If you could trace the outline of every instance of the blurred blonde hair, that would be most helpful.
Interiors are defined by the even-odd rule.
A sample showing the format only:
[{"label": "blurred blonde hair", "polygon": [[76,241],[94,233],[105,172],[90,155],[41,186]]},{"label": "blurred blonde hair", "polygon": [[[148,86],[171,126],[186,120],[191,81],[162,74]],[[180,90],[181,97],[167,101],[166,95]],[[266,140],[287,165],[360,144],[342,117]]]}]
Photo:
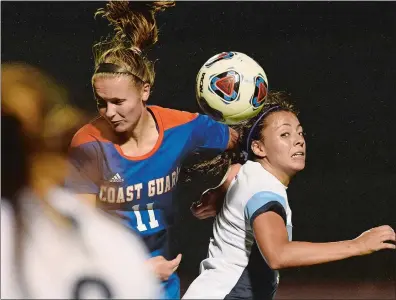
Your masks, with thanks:
[{"label": "blurred blonde hair", "polygon": [[1,67],[2,129],[2,166],[1,187],[2,197],[12,208],[15,220],[15,269],[24,293],[28,295],[23,269],[24,259],[23,255],[26,230],[29,225],[24,216],[23,203],[19,195],[28,186],[37,196],[47,216],[58,225],[65,226],[71,226],[71,221],[52,207],[45,197],[50,189],[63,183],[67,170],[66,152],[74,132],[85,122],[83,113],[78,109],[69,105],[66,91],[49,76],[37,68],[23,63],[3,63]]},{"label": "blurred blonde hair", "polygon": [[[68,96],[66,90],[55,82],[51,77],[35,67],[24,63],[3,63],[1,68],[2,74],[1,83],[2,115],[12,116],[20,121],[25,137],[30,140],[33,148],[40,144],[40,149],[46,149],[47,146],[52,148],[54,145],[54,140],[64,140],[69,133],[77,128],[82,124],[83,114],[80,110],[68,104]],[[53,151],[61,151],[61,148],[54,148]]]},{"label": "blurred blonde hair", "polygon": [[[13,117],[20,125],[20,132],[13,134],[19,137],[6,132],[1,139],[4,145],[11,144],[10,139],[20,138],[23,142],[23,147],[8,148],[3,158],[15,162],[22,158],[26,159],[25,169],[19,171],[20,175],[15,174],[16,178],[26,176],[25,184],[29,185],[38,195],[45,195],[51,186],[62,184],[66,175],[68,163],[66,157],[69,145],[73,135],[86,121],[83,112],[69,104],[67,94],[64,88],[57,84],[54,79],[37,68],[23,63],[2,63],[2,109],[2,116],[6,116],[8,120]],[[5,186],[11,183],[2,177]],[[15,173],[12,169],[7,173]],[[12,127],[9,131],[15,131]],[[15,190],[12,194],[16,194]]]}]

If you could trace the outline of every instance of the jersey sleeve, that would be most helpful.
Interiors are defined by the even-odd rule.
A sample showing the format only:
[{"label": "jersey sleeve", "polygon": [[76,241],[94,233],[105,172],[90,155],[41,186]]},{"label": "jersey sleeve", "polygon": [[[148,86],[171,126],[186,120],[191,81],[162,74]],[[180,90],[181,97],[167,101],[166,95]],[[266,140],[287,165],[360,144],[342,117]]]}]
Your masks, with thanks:
[{"label": "jersey sleeve", "polygon": [[280,215],[286,224],[287,223],[286,210],[286,201],[284,197],[276,193],[267,191],[262,191],[253,195],[247,202],[244,209],[245,219],[247,219],[253,228],[253,222],[257,216],[268,211],[272,211]]},{"label": "jersey sleeve", "polygon": [[70,169],[65,181],[65,187],[75,193],[82,194],[99,194],[100,178],[100,172],[98,154],[99,153],[96,148],[96,143],[92,142],[80,144],[75,140],[79,138],[75,136],[71,144],[69,151],[69,157]]},{"label": "jersey sleeve", "polygon": [[206,150],[225,151],[227,147],[229,139],[229,127],[226,125],[218,122],[205,115],[199,114],[194,121],[194,128],[192,134],[192,140],[196,151]]}]

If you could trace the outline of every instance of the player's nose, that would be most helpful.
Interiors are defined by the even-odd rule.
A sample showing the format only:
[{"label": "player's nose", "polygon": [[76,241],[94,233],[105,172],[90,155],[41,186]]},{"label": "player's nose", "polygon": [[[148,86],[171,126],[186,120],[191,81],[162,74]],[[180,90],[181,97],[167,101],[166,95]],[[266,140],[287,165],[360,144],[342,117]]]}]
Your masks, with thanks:
[{"label": "player's nose", "polygon": [[114,104],[108,102],[107,105],[106,110],[106,114],[105,112],[106,117],[110,119],[114,118],[114,117],[116,114],[116,109]]}]

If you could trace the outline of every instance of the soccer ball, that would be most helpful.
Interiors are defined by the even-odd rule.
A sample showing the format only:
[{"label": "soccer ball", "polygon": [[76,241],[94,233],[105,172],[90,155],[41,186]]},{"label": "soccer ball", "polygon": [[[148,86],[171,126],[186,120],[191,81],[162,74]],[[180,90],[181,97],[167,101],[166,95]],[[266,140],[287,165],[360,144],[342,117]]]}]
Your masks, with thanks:
[{"label": "soccer ball", "polygon": [[258,63],[248,56],[242,53],[236,52],[224,52],[211,57],[201,68],[196,79],[196,93],[198,104],[205,113],[212,118],[220,122],[230,125],[234,125],[251,118],[257,115],[261,110],[266,99],[268,90],[268,82],[267,77],[263,69]]}]

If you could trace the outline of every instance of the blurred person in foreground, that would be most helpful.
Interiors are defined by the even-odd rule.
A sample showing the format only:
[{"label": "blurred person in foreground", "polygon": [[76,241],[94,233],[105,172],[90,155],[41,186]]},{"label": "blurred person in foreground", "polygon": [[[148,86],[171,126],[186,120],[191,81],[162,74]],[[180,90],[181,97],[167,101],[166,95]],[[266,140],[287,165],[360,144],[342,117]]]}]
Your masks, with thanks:
[{"label": "blurred person in foreground", "polygon": [[161,296],[160,286],[154,274],[146,263],[148,253],[139,238],[109,217],[82,202],[66,190],[61,188],[68,167],[67,158],[68,143],[76,130],[85,120],[81,112],[67,104],[65,93],[52,79],[34,67],[19,63],[2,64],[2,128],[1,225],[1,298],[53,298],[73,299],[90,298],[144,298],[154,299]]}]

